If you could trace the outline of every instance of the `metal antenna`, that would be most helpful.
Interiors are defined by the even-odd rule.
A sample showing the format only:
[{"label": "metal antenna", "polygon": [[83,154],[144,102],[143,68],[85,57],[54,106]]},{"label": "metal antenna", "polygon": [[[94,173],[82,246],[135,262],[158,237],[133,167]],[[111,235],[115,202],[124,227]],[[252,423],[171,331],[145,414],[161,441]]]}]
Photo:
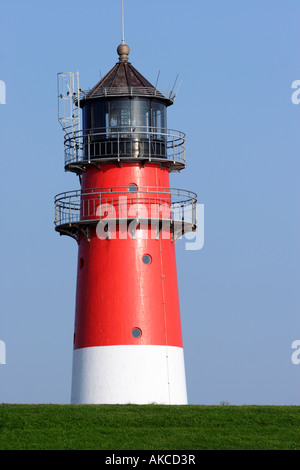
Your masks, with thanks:
[{"label": "metal antenna", "polygon": [[177,74],[176,79],[174,83],[173,87],[171,91],[172,94],[173,92],[173,91],[177,82],[179,74]]},{"label": "metal antenna", "polygon": [[155,88],[157,88],[159,78],[160,74],[160,70],[159,70],[156,82]]},{"label": "metal antenna", "polygon": [[123,0],[122,1],[122,44],[125,44],[125,40],[124,25],[124,4]]},{"label": "metal antenna", "polygon": [[174,98],[178,96],[179,90],[181,86],[182,82],[182,80],[181,80],[176,93],[175,92]]}]

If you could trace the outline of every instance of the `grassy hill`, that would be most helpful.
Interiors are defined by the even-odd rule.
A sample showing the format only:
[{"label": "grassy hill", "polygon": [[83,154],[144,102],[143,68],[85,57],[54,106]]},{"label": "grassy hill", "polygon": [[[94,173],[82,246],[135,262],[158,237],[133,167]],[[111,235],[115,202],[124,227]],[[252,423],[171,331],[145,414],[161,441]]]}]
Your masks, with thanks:
[{"label": "grassy hill", "polygon": [[0,409],[0,450],[95,450],[219,450],[223,449],[244,450],[269,450],[273,449],[292,450],[300,450],[300,407],[252,406],[163,406],[151,405],[147,406],[123,405],[110,406],[36,405],[17,405],[1,404]]}]

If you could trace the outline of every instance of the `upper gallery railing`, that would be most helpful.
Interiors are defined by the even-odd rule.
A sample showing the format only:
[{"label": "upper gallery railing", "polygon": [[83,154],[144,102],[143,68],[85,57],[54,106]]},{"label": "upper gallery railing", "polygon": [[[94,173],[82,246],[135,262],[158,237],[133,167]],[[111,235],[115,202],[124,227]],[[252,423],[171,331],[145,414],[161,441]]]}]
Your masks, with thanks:
[{"label": "upper gallery railing", "polygon": [[99,162],[134,160],[138,160],[163,163],[168,165],[172,170],[179,170],[185,168],[185,134],[180,131],[169,129],[156,128],[132,126],[118,126],[114,127],[90,129],[65,133],[65,165],[66,169],[72,169],[72,167]]}]

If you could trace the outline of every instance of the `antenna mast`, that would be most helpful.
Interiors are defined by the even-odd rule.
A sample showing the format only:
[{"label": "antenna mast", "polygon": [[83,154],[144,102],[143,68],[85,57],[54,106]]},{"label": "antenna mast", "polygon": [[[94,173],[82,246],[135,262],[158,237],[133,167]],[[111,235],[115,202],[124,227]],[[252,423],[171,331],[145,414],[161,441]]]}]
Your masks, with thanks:
[{"label": "antenna mast", "polygon": [[123,0],[122,1],[122,44],[125,44],[125,40],[124,25],[124,4]]}]

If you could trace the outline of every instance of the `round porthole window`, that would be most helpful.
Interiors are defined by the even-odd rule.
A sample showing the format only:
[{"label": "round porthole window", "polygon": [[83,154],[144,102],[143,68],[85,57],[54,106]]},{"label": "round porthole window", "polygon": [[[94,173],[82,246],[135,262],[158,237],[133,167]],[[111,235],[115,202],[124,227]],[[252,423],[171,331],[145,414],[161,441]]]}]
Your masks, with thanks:
[{"label": "round porthole window", "polygon": [[128,188],[128,191],[132,193],[137,192],[137,185],[133,184],[130,184]]},{"label": "round porthole window", "polygon": [[132,331],[132,336],[137,339],[141,337],[142,336],[142,332],[141,329],[137,328],[134,328]]},{"label": "round porthole window", "polygon": [[145,254],[142,259],[143,263],[147,265],[151,264],[152,260],[151,256],[149,254]]}]

